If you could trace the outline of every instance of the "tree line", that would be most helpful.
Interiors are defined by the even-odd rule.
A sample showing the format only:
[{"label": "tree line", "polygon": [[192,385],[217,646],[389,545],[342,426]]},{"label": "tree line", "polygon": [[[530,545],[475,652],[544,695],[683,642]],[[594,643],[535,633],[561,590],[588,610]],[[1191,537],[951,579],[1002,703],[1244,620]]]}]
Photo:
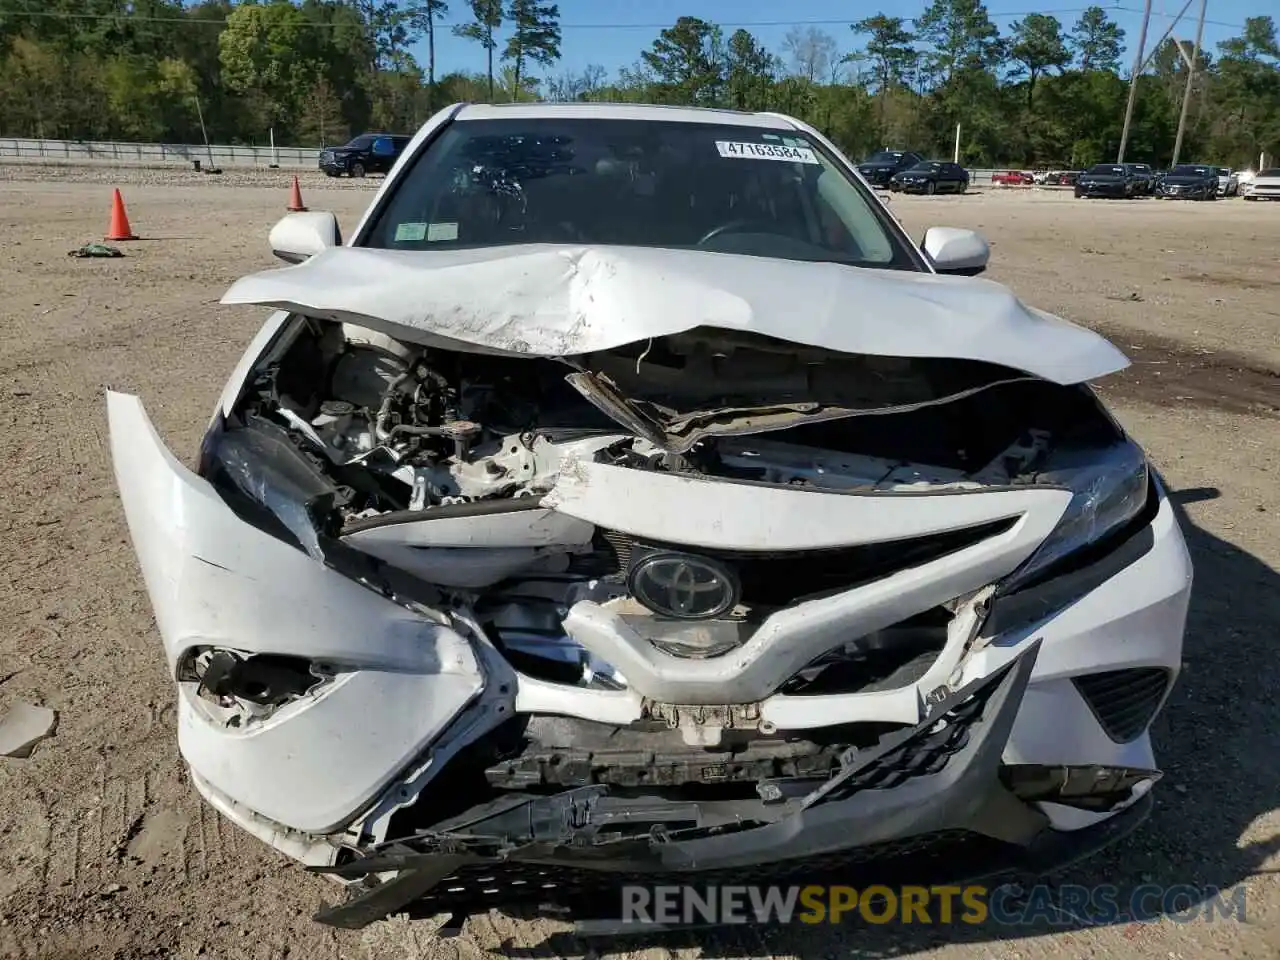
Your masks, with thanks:
[{"label": "tree line", "polygon": [[[411,131],[447,102],[550,99],[644,102],[783,111],[813,124],[856,158],[888,146],[950,157],[958,124],[962,161],[972,166],[1037,165],[1080,167],[1117,156],[1132,64],[1123,61],[1124,31],[1095,5],[1069,25],[1048,14],[1030,13],[1001,31],[980,0],[932,0],[916,20],[880,13],[850,23],[846,32],[795,27],[775,53],[744,28],[731,31],[699,18],[681,17],[612,77],[601,67],[555,72],[563,44],[558,5],[543,0],[52,0],[0,0],[0,135],[50,138],[198,142],[264,143],[272,131],[278,144],[336,143],[365,130]],[[1198,53],[1181,158],[1237,166],[1256,163],[1259,153],[1280,154],[1280,45],[1272,16],[1248,17],[1240,34]],[[1171,159],[1192,49],[1167,38],[1155,50],[1141,76],[1125,158],[1164,166]],[[435,48],[442,29],[475,43],[480,70],[436,75]]]}]

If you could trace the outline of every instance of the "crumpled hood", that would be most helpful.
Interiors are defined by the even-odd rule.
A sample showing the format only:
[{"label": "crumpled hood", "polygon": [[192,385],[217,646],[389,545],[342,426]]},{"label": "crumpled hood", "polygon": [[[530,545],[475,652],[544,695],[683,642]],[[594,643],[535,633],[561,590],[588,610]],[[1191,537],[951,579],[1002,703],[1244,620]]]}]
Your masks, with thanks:
[{"label": "crumpled hood", "polygon": [[518,355],[569,356],[590,353],[706,327],[758,334],[850,354],[987,361],[1066,385],[1097,378],[1127,367],[1129,360],[1099,335],[1023,304],[1005,286],[979,279],[684,250],[606,246],[521,245],[437,252],[397,251],[348,247],[331,248],[298,265],[265,271],[238,280],[221,299],[223,304],[257,304],[324,319],[363,325],[402,339],[429,345]]}]

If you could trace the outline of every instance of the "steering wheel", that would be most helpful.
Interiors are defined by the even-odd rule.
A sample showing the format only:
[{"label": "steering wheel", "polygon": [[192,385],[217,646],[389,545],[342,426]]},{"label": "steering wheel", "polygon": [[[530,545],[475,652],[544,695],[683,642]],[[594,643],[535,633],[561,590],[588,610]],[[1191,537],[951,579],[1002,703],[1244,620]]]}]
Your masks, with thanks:
[{"label": "steering wheel", "polygon": [[725,233],[737,230],[760,223],[758,219],[738,218],[712,228],[697,241],[697,246],[705,245],[709,241]]}]

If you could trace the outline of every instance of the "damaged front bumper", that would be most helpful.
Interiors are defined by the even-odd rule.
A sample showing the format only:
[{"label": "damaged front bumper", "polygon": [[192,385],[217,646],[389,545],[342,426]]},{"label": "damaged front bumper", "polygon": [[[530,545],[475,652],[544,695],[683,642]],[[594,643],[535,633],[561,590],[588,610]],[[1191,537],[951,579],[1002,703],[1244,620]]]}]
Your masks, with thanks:
[{"label": "damaged front bumper", "polygon": [[[885,737],[877,747],[848,756],[840,772],[811,791],[785,800],[786,783],[761,790],[761,801],[693,801],[615,796],[604,786],[580,787],[548,796],[514,796],[475,809],[415,836],[386,843],[338,866],[310,868],[353,882],[348,901],[322,910],[315,919],[337,927],[358,928],[408,908],[427,914],[530,902],[573,905],[579,917],[617,905],[616,890],[621,884],[697,883],[804,880],[839,869],[842,884],[853,882],[851,874],[868,874],[876,882],[948,882],[1054,868],[1116,841],[1139,824],[1150,810],[1149,788],[1161,774],[1151,769],[1003,766],[1002,759],[1040,649],[1037,641],[1000,669],[954,693],[913,728]],[[1114,815],[1093,827],[1069,832],[1055,831],[1034,801],[1106,808]]]}]

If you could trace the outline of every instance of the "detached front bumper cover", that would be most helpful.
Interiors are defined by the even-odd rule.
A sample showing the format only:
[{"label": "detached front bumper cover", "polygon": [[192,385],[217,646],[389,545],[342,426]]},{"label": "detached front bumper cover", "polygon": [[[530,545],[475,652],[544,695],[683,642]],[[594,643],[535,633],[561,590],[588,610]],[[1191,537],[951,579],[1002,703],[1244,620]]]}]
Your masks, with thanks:
[{"label": "detached front bumper cover", "polygon": [[[946,882],[1021,870],[1041,870],[1107,845],[1141,821],[1150,804],[1141,802],[1094,828],[1065,836],[1049,829],[1046,816],[1011,792],[1001,774],[1001,759],[1040,647],[1037,640],[1015,660],[936,705],[922,723],[884,738],[877,747],[852,755],[839,773],[819,784],[775,781],[760,784],[761,800],[690,802],[612,797],[607,786],[586,786],[550,796],[512,795],[476,808],[416,836],[389,842],[348,863],[310,869],[354,881],[355,893],[345,903],[321,910],[314,919],[338,927],[359,928],[423,901],[431,913],[466,910],[467,903],[449,893],[466,893],[466,872],[480,869],[489,888],[502,888],[507,903],[557,900],[552,884],[506,885],[501,873],[576,874],[584,891],[623,883],[714,882],[720,870],[737,879],[764,869],[773,883],[788,876],[806,876],[837,864],[866,863],[888,868],[936,838],[971,835],[1014,854],[1001,863],[948,861]],[[376,875],[395,872],[391,879],[379,881]]]}]

